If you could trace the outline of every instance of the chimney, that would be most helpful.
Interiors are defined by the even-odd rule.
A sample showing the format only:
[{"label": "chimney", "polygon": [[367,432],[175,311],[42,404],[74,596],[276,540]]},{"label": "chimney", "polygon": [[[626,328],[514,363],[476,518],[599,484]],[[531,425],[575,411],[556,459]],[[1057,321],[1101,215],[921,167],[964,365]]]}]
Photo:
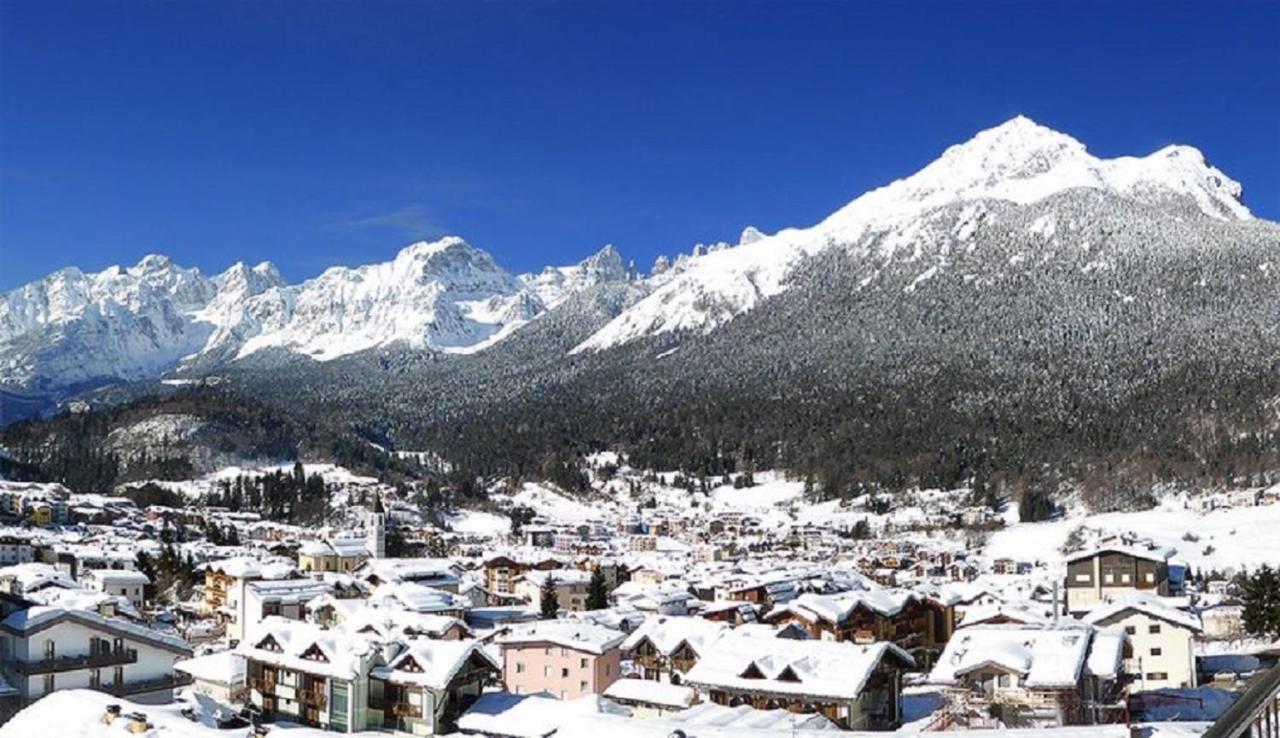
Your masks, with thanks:
[{"label": "chimney", "polygon": [[110,725],[121,714],[121,707],[117,704],[111,704],[107,706],[106,711],[101,720],[102,723]]},{"label": "chimney", "polygon": [[129,722],[127,728],[128,731],[133,734],[142,734],[146,732],[152,727],[148,722],[144,713],[136,712],[128,715]]}]

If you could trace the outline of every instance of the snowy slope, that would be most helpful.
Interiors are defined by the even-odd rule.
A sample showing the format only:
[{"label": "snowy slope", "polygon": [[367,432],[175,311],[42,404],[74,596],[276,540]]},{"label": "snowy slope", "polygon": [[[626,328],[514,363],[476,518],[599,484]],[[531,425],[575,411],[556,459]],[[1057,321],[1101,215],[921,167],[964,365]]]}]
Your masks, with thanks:
[{"label": "snowy slope", "polygon": [[709,331],[784,290],[789,275],[804,258],[834,246],[867,250],[874,248],[883,256],[913,245],[921,236],[928,211],[958,202],[1002,200],[1025,205],[1077,187],[1104,190],[1136,201],[1153,204],[1188,203],[1208,217],[1239,221],[1252,217],[1240,201],[1242,186],[1208,164],[1199,150],[1173,145],[1142,158],[1128,157],[1106,160],[1093,157],[1079,141],[1020,116],[945,151],[940,158],[913,175],[863,195],[809,229],[788,229],[764,238],[757,231],[737,247],[696,256],[682,271],[575,348],[574,352],[602,350],[654,335],[678,331]]}]

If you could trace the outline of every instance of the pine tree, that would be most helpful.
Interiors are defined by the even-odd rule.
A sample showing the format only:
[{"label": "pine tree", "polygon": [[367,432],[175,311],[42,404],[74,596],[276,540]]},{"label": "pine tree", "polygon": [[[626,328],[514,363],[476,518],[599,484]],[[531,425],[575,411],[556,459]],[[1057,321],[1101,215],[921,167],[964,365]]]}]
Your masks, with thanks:
[{"label": "pine tree", "polygon": [[555,579],[552,575],[548,575],[541,588],[540,593],[540,613],[542,619],[554,619],[558,616],[559,610],[559,605]]},{"label": "pine tree", "polygon": [[1274,639],[1280,637],[1280,576],[1274,568],[1264,565],[1252,575],[1242,575],[1241,580],[1244,609],[1243,622],[1245,630],[1251,635]]},{"label": "pine tree", "polygon": [[587,600],[586,606],[588,610],[594,610],[605,609],[609,607],[608,596],[608,589],[606,580],[602,569],[598,565],[592,574],[589,584]]}]

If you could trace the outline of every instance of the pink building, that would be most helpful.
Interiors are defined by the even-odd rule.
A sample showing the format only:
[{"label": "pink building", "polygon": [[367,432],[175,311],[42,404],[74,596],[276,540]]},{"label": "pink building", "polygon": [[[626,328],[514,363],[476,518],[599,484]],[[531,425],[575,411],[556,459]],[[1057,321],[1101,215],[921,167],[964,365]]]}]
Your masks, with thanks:
[{"label": "pink building", "polygon": [[602,693],[620,677],[621,645],[626,636],[622,632],[594,624],[569,620],[537,621],[518,628],[498,639],[502,654],[504,680],[507,691],[517,694],[533,694],[545,692],[562,699],[573,699],[584,695]]}]

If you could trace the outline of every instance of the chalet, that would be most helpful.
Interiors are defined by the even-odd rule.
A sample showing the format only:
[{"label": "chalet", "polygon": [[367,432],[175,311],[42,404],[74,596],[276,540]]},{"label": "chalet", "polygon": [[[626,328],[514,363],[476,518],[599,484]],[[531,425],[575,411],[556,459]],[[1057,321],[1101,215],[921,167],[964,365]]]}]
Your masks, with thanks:
[{"label": "chalet", "polygon": [[689,671],[685,684],[695,687],[704,700],[728,707],[746,705],[762,710],[784,709],[797,714],[820,714],[845,729],[858,730],[893,729],[901,722],[901,672],[915,665],[909,654],[891,643],[880,643],[867,645],[733,635],[716,640]]},{"label": "chalet", "polygon": [[547,557],[529,560],[507,556],[495,556],[484,562],[485,589],[491,592],[501,594],[513,594],[517,579],[529,571],[547,571],[561,568],[561,563],[555,559]]},{"label": "chalet", "polygon": [[265,720],[284,720],[340,733],[382,729],[418,735],[444,734],[454,731],[456,718],[497,675],[496,664],[475,641],[440,641],[416,639],[401,642],[387,641],[367,633],[353,633],[343,628],[332,629],[271,617],[262,623],[263,637],[241,644],[236,653],[246,658],[250,704]]},{"label": "chalet", "polygon": [[763,620],[776,625],[795,624],[804,628],[812,639],[862,643],[891,642],[911,654],[919,664],[926,667],[933,663],[954,630],[955,618],[954,608],[937,599],[906,590],[871,590],[846,592],[834,595],[805,594],[767,614]]},{"label": "chalet", "polygon": [[1149,596],[1167,596],[1169,592],[1169,559],[1172,550],[1134,545],[1122,542],[1110,542],[1066,557],[1067,571],[1065,585],[1068,611],[1074,614],[1086,612],[1107,601],[1140,595]]},{"label": "chalet", "polygon": [[929,682],[944,687],[947,705],[944,709],[948,724],[970,728],[1008,727],[1037,728],[1122,722],[1126,719],[1126,682],[1121,667],[1125,635],[1102,631],[1086,624],[1066,623],[1059,625],[1029,626],[976,626],[956,631],[929,676]]},{"label": "chalet", "polygon": [[499,664],[475,641],[444,641],[417,639],[408,642],[403,650],[386,665],[371,670],[369,697],[369,712],[371,717],[381,713],[382,719],[380,727],[375,721],[368,726],[414,735],[448,734],[456,730],[458,718],[478,699],[487,685],[495,681],[500,669]]},{"label": "chalet", "polygon": [[627,638],[622,647],[643,679],[647,680],[681,684],[685,676],[697,661],[701,653],[713,642],[730,631],[726,624],[693,617],[657,617],[648,619]]}]

